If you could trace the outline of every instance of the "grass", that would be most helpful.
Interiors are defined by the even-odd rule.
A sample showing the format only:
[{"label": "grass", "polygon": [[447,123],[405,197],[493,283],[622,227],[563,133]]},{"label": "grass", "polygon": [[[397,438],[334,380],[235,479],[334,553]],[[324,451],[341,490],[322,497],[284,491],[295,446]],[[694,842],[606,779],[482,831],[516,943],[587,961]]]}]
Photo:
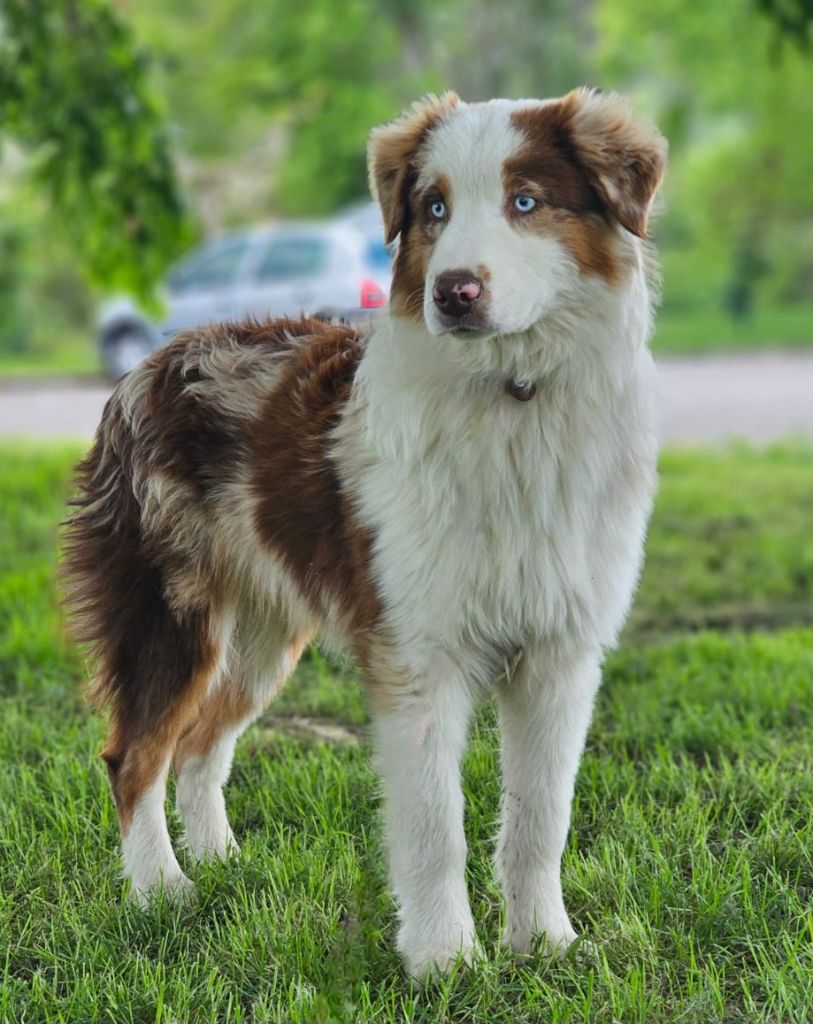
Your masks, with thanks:
[{"label": "grass", "polygon": [[16,353],[0,350],[0,380],[9,379],[60,376],[64,377],[83,376],[99,376],[102,372],[99,354],[91,330],[86,334],[67,333],[64,338],[56,337],[51,340],[47,348],[37,348]]},{"label": "grass", "polygon": [[683,310],[664,308],[658,315],[653,346],[656,355],[688,355],[727,351],[810,347],[813,343],[813,304],[809,302],[778,306],[758,306],[747,319],[734,321],[726,311],[706,304]]},{"label": "grass", "polygon": [[61,636],[51,579],[58,517],[76,449],[0,449],[0,869],[0,1021],[235,1022],[417,1021],[558,1022],[806,1022],[813,1018],[813,623],[813,451],[799,447],[719,453],[666,453],[640,597],[620,648],[609,660],[579,780],[563,880],[575,924],[591,940],[561,964],[539,958],[516,963],[496,948],[502,910],[489,865],[499,794],[496,723],[491,705],[479,714],[465,768],[471,895],[487,961],[422,990],[405,979],[393,948],[393,918],[377,824],[377,789],[364,742],[326,743],[302,738],[278,727],[285,716],[306,715],[358,728],[367,718],[355,673],[310,654],[272,711],[241,741],[227,798],[243,851],[238,863],[191,869],[199,886],[195,905],[143,913],[128,903],[118,876],[116,819],[98,752],[104,728],[83,709],[79,691],[83,665]]}]

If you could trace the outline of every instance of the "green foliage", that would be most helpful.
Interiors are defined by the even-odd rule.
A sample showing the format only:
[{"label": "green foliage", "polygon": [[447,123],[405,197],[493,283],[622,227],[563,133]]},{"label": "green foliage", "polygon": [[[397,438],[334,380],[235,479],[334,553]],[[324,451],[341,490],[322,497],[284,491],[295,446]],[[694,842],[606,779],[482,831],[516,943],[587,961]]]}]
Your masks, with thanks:
[{"label": "green foliage", "polygon": [[[670,350],[742,343],[813,342],[813,322],[801,322],[813,295],[813,150],[808,126],[813,120],[813,63],[810,58],[810,0],[722,0],[714,5],[638,0],[523,0],[486,6],[470,0],[318,0],[299,6],[286,0],[216,0],[140,0],[123,8],[106,0],[5,0],[0,18],[0,134],[25,149],[48,208],[37,207],[3,164],[0,174],[0,204],[22,205],[13,229],[0,227],[0,348],[28,357],[58,334],[43,284],[51,274],[80,292],[75,267],[85,268],[103,287],[147,294],[191,236],[171,156],[183,161],[185,194],[207,231],[281,215],[324,215],[366,195],[365,147],[368,131],[426,90],[456,89],[465,97],[557,95],[582,82],[632,93],[639,109],[656,117],[671,142],[665,214],[654,226],[664,265],[664,313],[686,336],[661,332]],[[71,241],[68,257],[41,241],[53,233]],[[10,248],[41,268],[17,270]]]},{"label": "green foliage", "polygon": [[[78,690],[84,669],[61,635],[52,579],[57,528],[78,448],[4,447],[0,448],[0,805],[4,810],[0,863],[0,1020],[19,1021],[362,1022],[630,1022],[779,1024],[807,1020],[813,999],[813,861],[813,739],[810,531],[813,453],[804,447],[708,454],[667,453],[634,626],[608,664],[577,786],[571,839],[564,861],[564,886],[574,919],[588,940],[560,964],[538,957],[515,962],[499,948],[500,901],[490,864],[499,795],[497,718],[489,705],[478,716],[464,770],[472,904],[487,960],[423,990],[404,979],[393,945],[394,922],[378,828],[376,782],[364,747],[294,738],[278,727],[281,715],[304,714],[360,725],[367,713],[354,673],[333,668],[317,654],[305,659],[275,707],[240,743],[227,798],[243,853],[230,865],[187,866],[198,883],[195,905],[141,912],[125,900],[117,867],[117,820],[100,761],[103,725],[84,710]],[[738,596],[779,613],[748,622],[721,614]],[[674,629],[712,623],[717,629],[683,636]],[[702,611],[702,618],[683,621],[682,609]],[[730,627],[764,628],[749,636]]]},{"label": "green foliage", "polygon": [[7,197],[0,194],[0,376],[18,370],[41,368],[40,372],[91,371],[97,367],[88,329],[91,312],[90,294],[74,251],[64,233],[55,233],[44,214],[48,204],[31,183],[28,187],[17,186]]},{"label": "green foliage", "polygon": [[801,47],[805,48],[809,46],[811,37],[811,28],[813,24],[813,0],[757,0],[759,8],[769,17],[773,19],[780,31],[795,39]]},{"label": "green foliage", "polygon": [[[332,0],[318,0],[303,6],[280,0],[258,5],[247,0],[224,0],[215,7],[192,3],[167,5],[161,0],[144,0],[132,14],[142,37],[155,55],[161,87],[167,95],[171,112],[182,125],[182,144],[197,163],[215,165],[229,155],[247,181],[262,175],[267,186],[258,196],[261,208],[293,214],[322,215],[366,194],[365,140],[372,125],[395,114],[403,98],[398,66],[397,18],[372,0],[349,0],[338,10]],[[257,217],[260,210],[240,208],[240,215]],[[206,59],[206,74],[201,74],[201,55]]]},{"label": "green foliage", "polygon": [[1,219],[0,224],[0,351],[19,353],[25,350],[30,337],[30,329],[22,314],[22,279],[20,255],[24,245],[24,233],[20,226],[9,219]]},{"label": "green foliage", "polygon": [[802,127],[813,121],[813,64],[808,53],[789,39],[783,39],[763,15],[741,0],[720,0],[719,4],[700,6],[674,0],[654,4],[641,0],[597,0],[593,14],[598,39],[597,62],[608,85],[635,92],[644,108],[656,115],[672,145],[666,187],[667,213],[656,233],[664,251],[665,309],[708,303],[726,307],[733,316],[747,317],[756,302],[809,300],[813,286],[813,191],[811,134]]},{"label": "green foliage", "polygon": [[160,107],[147,85],[146,57],[135,48],[130,31],[105,0],[5,0],[0,27],[0,121],[4,135],[22,145],[32,156],[36,178],[49,197],[56,222],[69,239],[77,258],[97,283],[147,296],[168,263],[182,248],[189,236]]}]

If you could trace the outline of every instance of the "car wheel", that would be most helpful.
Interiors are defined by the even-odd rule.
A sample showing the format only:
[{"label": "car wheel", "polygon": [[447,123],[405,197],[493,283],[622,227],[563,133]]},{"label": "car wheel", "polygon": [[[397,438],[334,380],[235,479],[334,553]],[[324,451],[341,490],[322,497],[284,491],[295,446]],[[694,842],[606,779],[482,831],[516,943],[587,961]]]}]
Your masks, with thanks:
[{"label": "car wheel", "polygon": [[147,331],[137,323],[123,327],[107,337],[102,344],[102,358],[106,375],[116,381],[137,367],[153,350],[152,341]]}]

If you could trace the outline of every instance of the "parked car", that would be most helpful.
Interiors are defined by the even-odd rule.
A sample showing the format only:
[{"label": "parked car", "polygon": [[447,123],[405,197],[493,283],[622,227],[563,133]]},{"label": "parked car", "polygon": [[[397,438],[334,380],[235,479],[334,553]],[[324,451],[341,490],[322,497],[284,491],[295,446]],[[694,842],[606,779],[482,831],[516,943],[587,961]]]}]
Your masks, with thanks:
[{"label": "parked car", "polygon": [[178,331],[211,322],[246,317],[317,315],[329,318],[353,319],[386,305],[391,281],[391,254],[383,241],[383,229],[377,207],[362,206],[331,222],[284,223],[226,234],[202,245],[178,264],[168,275],[165,285],[166,318],[158,324],[148,319],[129,298],[113,299],[102,308],[98,326],[98,345],[106,374],[116,380],[135,367],[148,354],[165,343]]}]

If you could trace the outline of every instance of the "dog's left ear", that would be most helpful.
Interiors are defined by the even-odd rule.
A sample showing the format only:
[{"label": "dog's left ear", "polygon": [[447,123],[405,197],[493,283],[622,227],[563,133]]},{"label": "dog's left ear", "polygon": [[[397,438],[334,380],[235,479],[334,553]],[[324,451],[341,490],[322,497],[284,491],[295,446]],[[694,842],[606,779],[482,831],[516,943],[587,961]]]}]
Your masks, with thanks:
[{"label": "dog's left ear", "polygon": [[385,226],[385,239],[388,245],[395,239],[403,227],[404,213],[411,181],[414,176],[416,157],[427,135],[445,115],[457,105],[458,97],[451,91],[440,96],[428,95],[414,104],[393,122],[374,128],[370,135],[368,147],[368,160],[370,189],[373,196],[380,204]]},{"label": "dog's left ear", "polygon": [[581,88],[570,92],[561,102],[567,116],[565,120],[575,155],[590,176],[592,185],[610,212],[623,227],[639,237],[645,237],[650,210],[655,193],[662,179],[666,164],[667,142],[654,126],[634,117],[628,102],[616,93],[604,94],[588,88]]}]

